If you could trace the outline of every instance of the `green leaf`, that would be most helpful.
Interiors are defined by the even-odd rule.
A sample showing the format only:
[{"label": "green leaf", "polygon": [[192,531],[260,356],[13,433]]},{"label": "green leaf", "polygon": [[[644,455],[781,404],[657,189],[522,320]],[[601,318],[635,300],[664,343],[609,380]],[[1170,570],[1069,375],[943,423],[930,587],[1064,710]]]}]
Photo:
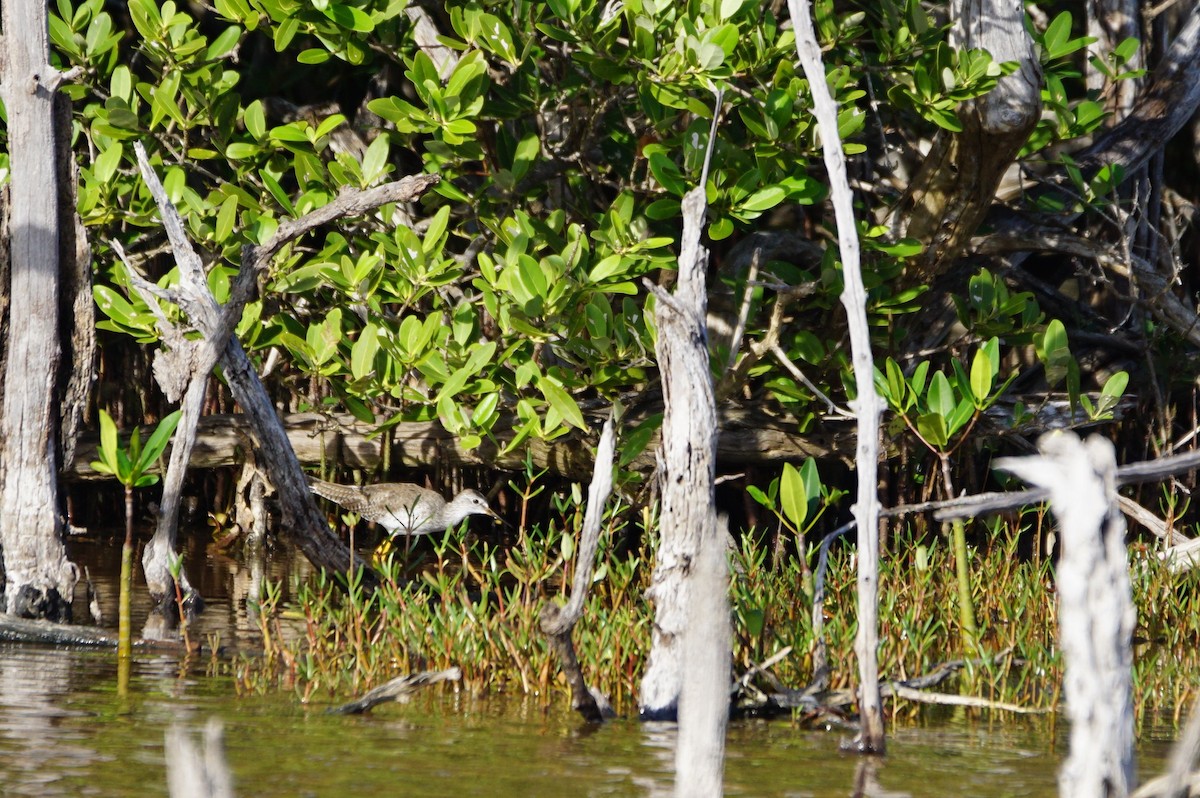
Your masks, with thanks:
[{"label": "green leaf", "polygon": [[384,175],[389,151],[389,141],[387,135],[378,135],[368,148],[363,158],[362,165],[362,170],[364,182],[369,185]]},{"label": "green leaf", "polygon": [[311,48],[300,52],[297,56],[297,61],[302,64],[315,65],[324,63],[330,59],[331,55],[327,50],[319,48]]},{"label": "green leaf", "polygon": [[362,379],[373,373],[375,369],[375,359],[379,350],[378,327],[374,324],[367,324],[358,337],[351,349],[351,374],[354,379]]},{"label": "green leaf", "polygon": [[815,458],[810,457],[805,460],[800,469],[800,473],[803,479],[804,485],[804,493],[807,501],[811,504],[820,499],[822,485]]},{"label": "green leaf", "polygon": [[298,31],[300,22],[299,17],[291,16],[281,22],[275,29],[273,39],[274,47],[277,52],[283,52],[287,48]]},{"label": "green leaf", "polygon": [[226,157],[233,161],[244,160],[256,157],[263,150],[260,146],[256,144],[248,142],[233,142],[226,146],[225,153]]},{"label": "green leaf", "polygon": [[1122,397],[1127,387],[1129,380],[1129,376],[1127,372],[1123,371],[1118,371],[1110,376],[1106,381],[1101,391],[1102,396],[1117,399]]},{"label": "green leaf", "polygon": [[932,413],[920,415],[917,421],[917,430],[926,443],[937,449],[945,447],[948,442],[946,419],[943,415]]},{"label": "green leaf", "polygon": [[991,392],[993,377],[995,370],[989,353],[984,346],[976,351],[972,363],[970,375],[970,385],[976,407],[983,407]]},{"label": "green leaf", "polygon": [[330,2],[322,7],[318,3],[318,7],[324,15],[339,25],[361,33],[368,33],[374,30],[374,23],[369,15],[355,7],[334,2]]},{"label": "green leaf", "polygon": [[734,230],[734,225],[732,220],[728,217],[723,217],[710,224],[708,231],[710,238],[715,241],[722,240],[730,236]]},{"label": "green leaf", "polygon": [[746,0],[720,0],[718,11],[718,19],[722,21],[726,20],[735,15],[742,7]]},{"label": "green leaf", "polygon": [[808,509],[808,501],[805,488],[804,480],[799,471],[790,463],[785,463],[781,477],[780,504],[784,515],[796,530],[801,530],[807,517]]},{"label": "green leaf", "polygon": [[1034,337],[1035,346],[1039,359],[1045,368],[1047,384],[1051,387],[1055,387],[1068,375],[1069,365],[1072,360],[1065,327],[1061,321],[1054,319],[1048,325],[1044,332]]},{"label": "green leaf", "polygon": [[757,212],[765,211],[776,206],[786,198],[787,192],[781,186],[774,185],[763,188],[753,194],[738,206],[743,210]]},{"label": "green leaf", "polygon": [[618,254],[613,254],[604,258],[594,266],[588,276],[588,280],[593,283],[599,283],[624,271],[623,267],[623,258]]},{"label": "green leaf", "polygon": [[953,411],[956,405],[953,390],[944,372],[937,371],[932,378],[926,398],[927,407],[930,412],[944,418],[949,416]]},{"label": "green leaf", "polygon": [[751,498],[764,507],[770,509],[774,509],[774,504],[764,492],[758,487],[750,484],[746,489]]},{"label": "green leaf", "polygon": [[161,457],[182,415],[179,409],[166,416],[159,422],[154,431],[146,442],[142,450],[137,464],[139,473],[143,472]]},{"label": "green leaf", "polygon": [[574,398],[559,384],[551,377],[544,375],[538,380],[538,387],[548,404],[569,424],[581,430],[587,429],[583,416]]},{"label": "green leaf", "polygon": [[100,182],[108,182],[115,175],[123,154],[123,146],[120,141],[115,141],[100,154],[93,163],[93,176]]},{"label": "green leaf", "polygon": [[261,141],[264,137],[266,133],[266,127],[265,112],[263,104],[260,100],[256,100],[246,107],[243,116],[243,121],[247,130],[256,140]]},{"label": "green leaf", "polygon": [[234,225],[237,219],[238,199],[237,195],[230,195],[223,202],[218,213],[214,231],[214,239],[219,244],[224,243],[229,237],[233,230]]},{"label": "green leaf", "polygon": [[[100,432],[100,444],[97,452],[100,458],[100,463],[104,468],[106,473],[117,474],[117,462],[116,453],[119,447],[117,430],[114,419],[102,408],[99,412]],[[94,468],[97,463],[93,463]]]}]

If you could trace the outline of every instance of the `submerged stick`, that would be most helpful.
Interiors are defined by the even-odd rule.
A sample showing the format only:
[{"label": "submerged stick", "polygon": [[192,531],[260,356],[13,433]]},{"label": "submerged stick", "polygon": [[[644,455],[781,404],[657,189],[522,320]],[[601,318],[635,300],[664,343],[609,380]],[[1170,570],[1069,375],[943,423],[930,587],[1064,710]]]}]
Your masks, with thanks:
[{"label": "submerged stick", "polygon": [[612,488],[612,470],[615,448],[615,433],[612,413],[604,425],[597,449],[593,474],[590,486],[570,599],[564,608],[550,602],[541,611],[540,627],[557,656],[572,692],[572,707],[590,722],[600,722],[615,714],[605,698],[586,684],[572,641],[573,628],[581,616],[592,579],[602,526],[604,508]]},{"label": "submerged stick", "polygon": [[461,668],[453,667],[442,671],[425,671],[395,678],[371,690],[359,699],[327,710],[328,714],[363,714],[379,704],[393,701],[404,702],[419,688],[445,681],[459,681],[461,677]]}]

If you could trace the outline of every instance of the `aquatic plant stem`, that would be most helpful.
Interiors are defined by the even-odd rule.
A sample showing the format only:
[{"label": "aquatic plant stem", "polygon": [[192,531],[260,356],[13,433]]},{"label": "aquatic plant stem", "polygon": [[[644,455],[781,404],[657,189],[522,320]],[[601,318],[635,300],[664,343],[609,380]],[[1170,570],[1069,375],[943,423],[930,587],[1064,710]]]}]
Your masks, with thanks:
[{"label": "aquatic plant stem", "polygon": [[[950,522],[952,547],[955,561],[961,633],[964,654],[976,653],[979,644],[978,633],[974,610],[968,553],[965,536],[965,525],[962,519],[955,519]],[[953,497],[953,487],[948,453],[939,452],[938,455],[944,491],[948,499]]]},{"label": "aquatic plant stem", "polygon": [[[967,556],[967,541],[966,524],[962,522],[962,518],[955,518],[950,523],[950,546],[954,551],[954,572],[959,588],[959,624],[962,629],[962,654],[974,654],[979,646],[979,629],[974,618],[974,597],[971,591],[971,563]],[[946,498],[954,498],[954,482],[950,477],[950,457],[948,452],[939,451],[936,457],[942,473],[942,487],[946,494]]]},{"label": "aquatic plant stem", "polygon": [[133,545],[133,485],[125,485],[125,537],[122,549],[121,568],[119,588],[118,633],[118,694],[122,696],[127,695],[132,651],[131,634],[131,600]]},{"label": "aquatic plant stem", "polygon": [[974,612],[969,560],[965,536],[965,526],[963,520],[951,521],[952,540],[956,569],[959,604],[959,612],[964,653],[972,653],[979,646],[978,631]]}]

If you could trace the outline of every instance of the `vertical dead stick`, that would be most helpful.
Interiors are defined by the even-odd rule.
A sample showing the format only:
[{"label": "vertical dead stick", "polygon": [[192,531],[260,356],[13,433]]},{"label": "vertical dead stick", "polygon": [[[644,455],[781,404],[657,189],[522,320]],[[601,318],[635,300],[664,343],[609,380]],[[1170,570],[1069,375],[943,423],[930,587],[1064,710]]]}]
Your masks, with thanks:
[{"label": "vertical dead stick", "polygon": [[572,707],[590,721],[599,722],[612,713],[605,700],[598,701],[596,692],[588,687],[582,673],[572,641],[572,630],[581,616],[592,579],[602,526],[604,508],[612,488],[612,470],[615,447],[614,419],[611,415],[604,425],[597,449],[593,474],[588,493],[588,500],[578,553],[570,599],[564,608],[548,602],[541,611],[540,627],[558,657],[564,674],[572,690]]},{"label": "vertical dead stick", "polygon": [[1041,437],[1038,456],[997,459],[995,466],[1037,486],[1049,489],[1051,506],[1060,527],[1063,549],[1056,573],[1059,602],[1059,636],[1065,663],[1064,692],[1070,724],[1070,750],[1059,776],[1060,795],[1081,798],[1122,798],[1132,790],[1135,778],[1132,697],[1132,635],[1135,619],[1124,539],[1125,524],[1115,502],[1116,459],[1111,442],[1094,435],[1083,444],[1073,432],[1053,432]]},{"label": "vertical dead stick", "polygon": [[830,182],[843,270],[844,287],[841,299],[847,313],[857,397],[852,406],[857,417],[858,441],[856,453],[857,499],[853,510],[858,527],[858,628],[856,646],[860,677],[859,705],[862,727],[858,745],[862,752],[882,753],[886,747],[878,675],[878,523],[880,510],[877,481],[879,419],[884,406],[874,387],[874,366],[866,315],[866,293],[861,275],[858,236],[842,145],[838,136],[837,109],[830,92],[809,10],[809,0],[788,0],[800,62],[810,86]]}]

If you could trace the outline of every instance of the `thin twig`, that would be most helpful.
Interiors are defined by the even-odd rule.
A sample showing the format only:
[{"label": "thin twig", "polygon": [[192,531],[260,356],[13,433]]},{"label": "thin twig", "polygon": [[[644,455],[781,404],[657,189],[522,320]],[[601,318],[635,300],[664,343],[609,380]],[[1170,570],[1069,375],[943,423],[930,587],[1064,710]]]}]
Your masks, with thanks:
[{"label": "thin twig", "polygon": [[773,343],[770,350],[778,362],[796,379],[804,385],[820,400],[825,404],[829,413],[848,418],[855,418],[854,414],[839,407],[832,400],[804,375],[802,371],[795,365],[778,343]]}]

